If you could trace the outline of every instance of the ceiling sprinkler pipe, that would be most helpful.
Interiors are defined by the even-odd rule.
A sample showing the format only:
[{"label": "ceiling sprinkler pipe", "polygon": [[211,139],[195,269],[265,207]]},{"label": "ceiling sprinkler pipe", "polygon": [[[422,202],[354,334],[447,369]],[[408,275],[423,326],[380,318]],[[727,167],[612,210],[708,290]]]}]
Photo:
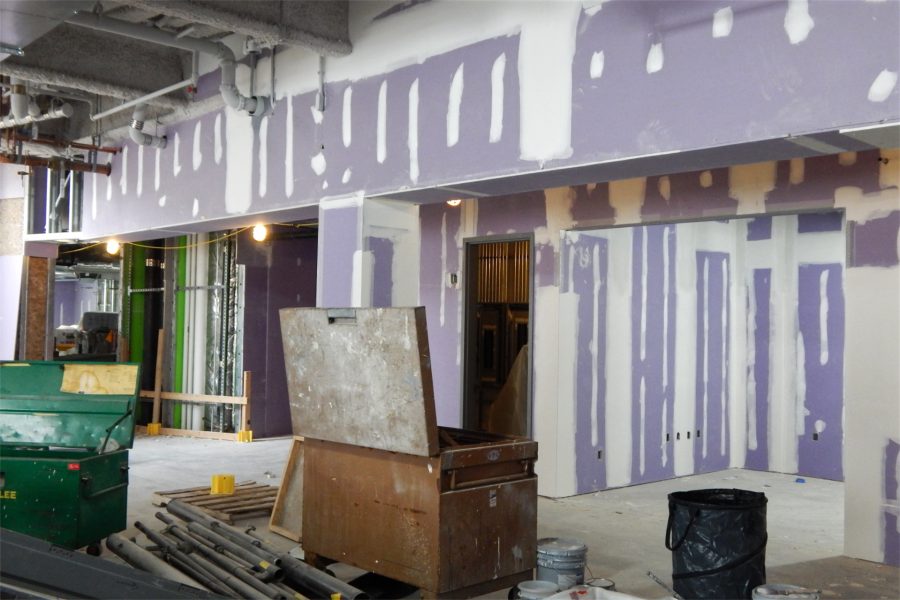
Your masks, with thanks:
[{"label": "ceiling sprinkler pipe", "polygon": [[232,108],[245,111],[254,116],[266,114],[271,104],[271,99],[264,96],[242,96],[235,86],[235,57],[233,51],[223,43],[183,36],[179,37],[156,28],[109,18],[92,12],[76,11],[66,22],[92,29],[193,52],[200,52],[213,55],[219,62],[221,69],[221,80],[220,91],[225,102]]},{"label": "ceiling sprinkler pipe", "polygon": [[166,136],[153,136],[142,131],[146,115],[146,105],[140,104],[135,107],[129,132],[131,139],[138,144],[163,149],[167,147],[167,140]]}]

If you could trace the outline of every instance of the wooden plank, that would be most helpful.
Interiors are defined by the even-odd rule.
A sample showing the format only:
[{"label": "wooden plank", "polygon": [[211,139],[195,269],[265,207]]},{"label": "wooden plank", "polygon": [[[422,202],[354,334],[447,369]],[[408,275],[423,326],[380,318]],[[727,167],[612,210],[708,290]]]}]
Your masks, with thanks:
[{"label": "wooden plank", "polygon": [[133,395],[138,381],[138,365],[124,364],[73,364],[63,364],[63,376],[60,391],[72,393]]},{"label": "wooden plank", "polygon": [[162,372],[163,368],[164,352],[165,330],[161,328],[158,332],[157,351],[156,359],[152,413],[152,423],[160,423],[161,410]]},{"label": "wooden plank", "polygon": [[[159,500],[163,503],[169,500],[180,500],[184,502],[191,503],[209,498],[220,499],[232,498],[234,495],[212,495],[209,488],[204,488],[204,490],[199,492],[186,492],[171,494],[165,494],[158,492],[154,495],[159,497]],[[274,486],[259,485],[257,486],[251,486],[242,489],[251,490],[269,488],[273,491],[268,493],[274,494]],[[238,488],[236,487],[235,494],[238,494]],[[154,500],[158,499],[154,496]]]},{"label": "wooden plank", "polygon": [[[164,435],[184,437],[192,437],[208,439],[215,439],[231,441],[237,441],[238,437],[236,433],[216,432],[188,430],[167,428],[160,428],[160,435]],[[135,429],[140,433],[146,434],[146,427],[139,426]]]},{"label": "wooden plank", "polygon": [[227,495],[213,495],[202,498],[193,499],[189,503],[195,506],[202,507],[220,507],[237,506],[243,504],[255,502],[269,498],[273,503],[278,490],[273,487],[268,490],[261,490],[255,493]]},{"label": "wooden plank", "polygon": [[284,308],[280,312],[293,432],[304,437],[421,456],[435,456],[439,450],[433,387],[424,308],[361,308],[336,311],[328,309]]},{"label": "wooden plank", "polygon": [[269,523],[269,530],[299,543],[302,538],[303,477],[303,436],[295,436],[283,471],[281,484],[279,487]]},{"label": "wooden plank", "polygon": [[252,383],[251,373],[248,371],[244,371],[242,382],[242,391],[246,400],[241,411],[241,425],[240,430],[245,431],[250,430],[250,408],[249,404],[251,395]]},{"label": "wooden plank", "polygon": [[[246,405],[249,400],[246,396],[224,396],[200,394],[181,393],[171,392],[160,392],[160,399],[165,400],[198,403],[221,404],[229,404]],[[154,398],[154,391],[142,390],[139,395],[143,398]]]},{"label": "wooden plank", "polygon": [[[208,493],[212,490],[210,486],[200,486],[196,487],[153,492],[156,494],[163,495],[171,495],[192,492],[203,492]],[[256,481],[245,481],[234,484],[236,489],[242,487],[256,484]]]}]

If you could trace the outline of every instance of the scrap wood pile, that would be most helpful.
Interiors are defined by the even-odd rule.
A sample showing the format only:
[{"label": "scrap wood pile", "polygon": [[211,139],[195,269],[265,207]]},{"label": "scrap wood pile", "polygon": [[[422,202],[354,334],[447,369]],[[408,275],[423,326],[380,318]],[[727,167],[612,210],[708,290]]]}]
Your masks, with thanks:
[{"label": "scrap wood pile", "polygon": [[159,532],[138,521],[134,524],[155,545],[147,549],[118,534],[109,535],[106,544],[109,549],[133,566],[156,575],[198,587],[229,598],[281,599],[332,598],[337,594],[348,600],[365,598],[362,591],[285,553],[281,553],[254,537],[176,499],[165,506],[169,514],[156,513],[156,517],[166,525]]},{"label": "scrap wood pile", "polygon": [[242,519],[260,516],[269,515],[272,511],[278,491],[278,487],[262,484],[258,484],[254,481],[245,481],[235,485],[233,493],[228,495],[218,494],[211,494],[211,488],[206,486],[154,492],[152,503],[157,506],[164,506],[172,500],[178,500],[196,507],[215,518],[231,524],[237,519]]}]

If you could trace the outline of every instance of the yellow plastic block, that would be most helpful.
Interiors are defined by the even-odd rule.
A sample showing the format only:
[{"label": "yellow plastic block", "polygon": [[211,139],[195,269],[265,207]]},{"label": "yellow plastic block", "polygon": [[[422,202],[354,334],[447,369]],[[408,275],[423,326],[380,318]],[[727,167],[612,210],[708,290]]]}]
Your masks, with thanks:
[{"label": "yellow plastic block", "polygon": [[252,442],[253,438],[252,434],[252,430],[242,430],[238,432],[238,437],[237,442]]},{"label": "yellow plastic block", "polygon": [[234,493],[235,484],[234,475],[232,474],[214,474],[211,479],[211,489],[210,493],[213,495],[230,495]]},{"label": "yellow plastic block", "polygon": [[148,423],[147,428],[147,435],[160,435],[161,423]]}]

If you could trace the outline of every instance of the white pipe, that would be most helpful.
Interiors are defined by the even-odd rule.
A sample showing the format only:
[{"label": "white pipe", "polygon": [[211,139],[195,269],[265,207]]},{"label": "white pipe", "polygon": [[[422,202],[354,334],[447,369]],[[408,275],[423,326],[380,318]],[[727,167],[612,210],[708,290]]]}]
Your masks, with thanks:
[{"label": "white pipe", "polygon": [[[194,379],[195,393],[205,393],[206,372],[207,322],[207,292],[205,288],[208,283],[208,234],[204,233],[198,235],[198,244],[195,248],[196,252],[195,269],[196,274],[195,283],[198,287],[194,292],[195,296],[194,315],[196,348],[194,354]],[[203,405],[196,404],[192,406],[193,416],[192,428],[198,430],[203,429]]]},{"label": "white pipe", "polygon": [[11,116],[16,119],[24,119],[28,114],[28,98],[26,92],[26,87],[23,81],[17,78],[10,78],[11,90]]},{"label": "white pipe", "polygon": [[[185,350],[182,358],[183,362],[183,380],[182,391],[186,393],[193,393],[192,366],[193,338],[193,323],[192,319],[193,311],[193,294],[186,290],[182,292],[185,296],[184,324],[185,330]],[[186,252],[185,279],[185,287],[189,289],[193,287],[193,246],[195,235],[188,235],[186,239],[189,246]],[[191,416],[190,405],[184,404],[182,411],[182,429],[191,429]]]},{"label": "white pipe", "polygon": [[234,109],[245,111],[254,116],[267,114],[272,101],[266,96],[245,97],[240,94],[235,85],[235,56],[231,49],[222,43],[187,37],[178,37],[155,28],[108,18],[95,13],[76,11],[74,15],[67,20],[69,23],[105,32],[116,34],[183,50],[201,52],[213,55],[218,60],[221,70],[221,79],[220,92],[225,102]]},{"label": "white pipe", "polygon": [[142,105],[148,101],[164,95],[187,87],[196,84],[196,74],[190,78],[176,83],[156,91],[126,102],[113,108],[107,110],[90,116],[91,121],[96,121],[117,113],[132,107]]},{"label": "white pipe", "polygon": [[135,108],[129,133],[132,140],[138,144],[163,149],[167,147],[167,140],[166,136],[155,136],[142,132],[146,115],[146,105],[142,104],[138,104]]},{"label": "white pipe", "polygon": [[61,118],[69,118],[74,114],[74,110],[70,104],[66,103],[54,108],[52,108],[45,113],[34,116],[28,114],[27,101],[26,97],[26,113],[24,117],[18,118],[12,114],[0,120],[0,129],[4,129]]}]

